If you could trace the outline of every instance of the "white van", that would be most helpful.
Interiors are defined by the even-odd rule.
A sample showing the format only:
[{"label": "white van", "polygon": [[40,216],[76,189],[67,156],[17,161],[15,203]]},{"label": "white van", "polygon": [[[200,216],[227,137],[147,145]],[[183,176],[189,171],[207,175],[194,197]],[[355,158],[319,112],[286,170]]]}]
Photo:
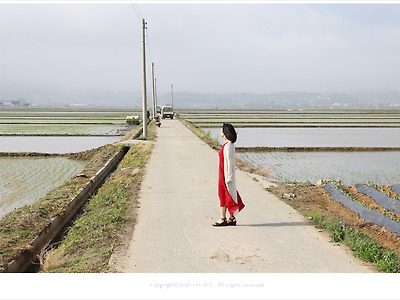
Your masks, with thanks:
[{"label": "white van", "polygon": [[174,115],[173,110],[171,106],[163,106],[161,110],[161,115],[163,119],[168,118],[169,118],[173,119]]}]

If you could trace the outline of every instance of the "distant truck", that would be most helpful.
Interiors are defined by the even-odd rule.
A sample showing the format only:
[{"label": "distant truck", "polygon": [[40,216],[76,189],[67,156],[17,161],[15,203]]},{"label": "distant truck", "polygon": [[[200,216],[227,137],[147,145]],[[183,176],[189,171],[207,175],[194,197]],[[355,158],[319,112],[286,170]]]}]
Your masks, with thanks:
[{"label": "distant truck", "polygon": [[174,115],[173,110],[171,106],[163,106],[161,110],[161,113],[162,119],[169,118],[173,119]]}]

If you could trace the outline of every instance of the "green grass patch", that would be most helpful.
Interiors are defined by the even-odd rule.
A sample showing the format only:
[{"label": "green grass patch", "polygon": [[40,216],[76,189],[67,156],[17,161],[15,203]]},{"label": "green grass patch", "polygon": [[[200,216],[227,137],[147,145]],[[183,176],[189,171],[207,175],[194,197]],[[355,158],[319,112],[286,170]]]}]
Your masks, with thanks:
[{"label": "green grass patch", "polygon": [[45,260],[43,268],[43,272],[61,272],[65,273],[74,272],[74,273],[105,272],[108,265],[108,262],[113,252],[121,237],[124,226],[133,226],[135,220],[133,211],[136,205],[137,195],[144,171],[145,165],[153,145],[149,144],[138,144],[132,146],[114,173],[98,191],[96,195],[90,199],[85,207],[81,216],[68,230],[61,243],[58,248],[50,252]]},{"label": "green grass patch", "polygon": [[202,128],[198,127],[192,123],[182,119],[179,120],[190,130],[195,134],[203,141],[211,147],[212,149],[216,150],[220,150],[221,146],[217,138],[212,137],[211,132],[209,131],[205,132]]},{"label": "green grass patch", "polygon": [[372,240],[370,236],[360,231],[349,229],[351,228],[332,216],[325,216],[314,213],[310,213],[309,216],[317,225],[317,227],[325,230],[331,233],[331,242],[344,242],[353,252],[354,256],[360,258],[361,260],[376,264],[377,269],[382,272],[395,273],[400,273],[400,259],[399,254],[391,250],[386,249],[380,244]]},{"label": "green grass patch", "polygon": [[[146,140],[153,141],[154,141],[157,135],[157,128],[155,124],[155,121],[151,121],[148,126],[147,129],[147,137],[141,136],[135,139],[137,140],[141,140],[148,141]],[[143,123],[142,122],[139,126],[139,128],[143,127]]]}]

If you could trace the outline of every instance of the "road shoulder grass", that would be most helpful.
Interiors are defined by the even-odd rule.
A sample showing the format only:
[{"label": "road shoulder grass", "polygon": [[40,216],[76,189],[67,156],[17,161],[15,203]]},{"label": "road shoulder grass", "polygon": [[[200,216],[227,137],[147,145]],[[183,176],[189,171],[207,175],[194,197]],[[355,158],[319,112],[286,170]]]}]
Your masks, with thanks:
[{"label": "road shoulder grass", "polygon": [[96,195],[92,197],[84,208],[81,216],[68,229],[59,246],[46,254],[41,272],[76,273],[106,272],[109,260],[114,250],[121,240],[121,236],[125,231],[127,227],[133,228],[136,220],[136,210],[138,206],[138,192],[147,160],[153,146],[152,144],[138,144],[132,146],[119,165],[117,169],[98,191]]}]

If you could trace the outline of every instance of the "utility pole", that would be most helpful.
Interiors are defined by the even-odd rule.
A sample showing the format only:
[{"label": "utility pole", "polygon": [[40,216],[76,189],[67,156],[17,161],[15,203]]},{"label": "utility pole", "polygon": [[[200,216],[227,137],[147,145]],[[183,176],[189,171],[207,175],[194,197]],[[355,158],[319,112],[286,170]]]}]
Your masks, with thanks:
[{"label": "utility pole", "polygon": [[145,45],[145,34],[146,24],[145,19],[142,19],[142,61],[143,77],[142,82],[143,80],[142,101],[142,107],[143,113],[142,111],[143,127],[143,137],[147,139],[147,105],[146,76],[146,66]]},{"label": "utility pole", "polygon": [[156,108],[155,91],[155,84],[154,67],[154,63],[152,63],[152,95],[153,111],[153,120],[156,116]]},{"label": "utility pole", "polygon": [[172,104],[171,102],[172,110],[174,108],[173,95],[173,84],[171,84],[171,98]]},{"label": "utility pole", "polygon": [[244,110],[244,93],[242,93],[242,110]]}]

